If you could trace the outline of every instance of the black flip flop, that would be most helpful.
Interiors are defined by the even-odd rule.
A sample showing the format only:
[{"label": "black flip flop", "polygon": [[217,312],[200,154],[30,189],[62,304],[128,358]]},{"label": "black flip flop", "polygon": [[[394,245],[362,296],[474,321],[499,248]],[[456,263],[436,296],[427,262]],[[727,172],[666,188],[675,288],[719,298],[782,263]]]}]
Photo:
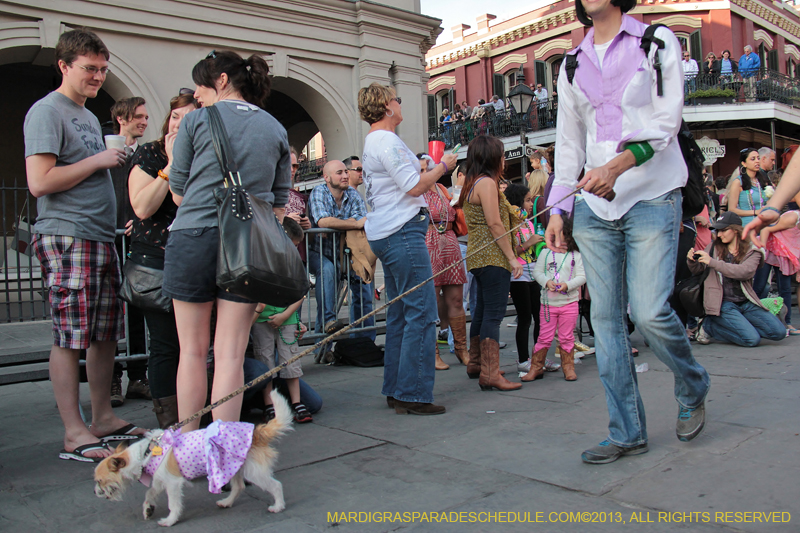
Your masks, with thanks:
[{"label": "black flip flop", "polygon": [[59,454],[59,458],[63,460],[72,460],[80,462],[84,462],[97,463],[101,462],[104,458],[96,457],[89,457],[84,454],[87,452],[98,450],[109,450],[108,445],[103,442],[99,443],[86,444],[76,448],[73,451],[69,452],[64,449],[63,448]]},{"label": "black flip flop", "polygon": [[132,424],[127,425],[99,438],[101,442],[117,441],[132,440],[136,440],[144,436],[142,435],[132,433],[140,428]]}]

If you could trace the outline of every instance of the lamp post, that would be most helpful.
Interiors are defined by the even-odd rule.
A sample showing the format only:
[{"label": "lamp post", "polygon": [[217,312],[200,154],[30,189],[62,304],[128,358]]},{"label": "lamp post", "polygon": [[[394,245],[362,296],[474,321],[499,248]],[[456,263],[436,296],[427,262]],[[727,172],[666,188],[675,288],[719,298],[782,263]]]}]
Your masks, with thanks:
[{"label": "lamp post", "polygon": [[527,172],[527,153],[526,146],[527,142],[525,130],[525,117],[529,116],[532,104],[536,94],[525,84],[525,74],[521,65],[516,77],[517,84],[509,91],[507,97],[511,105],[519,120],[520,130],[520,144],[523,152],[522,165],[522,174],[523,178]]}]

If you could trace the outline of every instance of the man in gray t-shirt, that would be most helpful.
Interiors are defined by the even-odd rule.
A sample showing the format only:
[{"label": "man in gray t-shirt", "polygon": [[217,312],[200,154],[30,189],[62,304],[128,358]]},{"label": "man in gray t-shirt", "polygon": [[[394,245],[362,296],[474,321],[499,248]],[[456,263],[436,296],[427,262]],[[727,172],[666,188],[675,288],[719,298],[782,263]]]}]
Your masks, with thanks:
[{"label": "man in gray t-shirt", "polygon": [[[83,28],[62,33],[56,46],[57,65],[63,77],[61,87],[32,106],[24,122],[26,169],[29,189],[37,199],[36,237],[33,246],[41,265],[51,307],[54,341],[50,357],[50,375],[60,415],[65,428],[64,447],[58,456],[62,459],[96,463],[111,453],[101,439],[126,441],[144,432],[115,416],[110,403],[110,386],[117,341],[123,337],[122,306],[117,296],[121,277],[114,245],[116,208],[114,192],[109,169],[122,165],[126,158],[123,150],[105,149],[99,122],[84,106],[86,99],[95,97],[105,80],[109,56],[107,48],[95,34]],[[79,352],[86,349],[87,370],[92,402],[92,425],[88,429],[81,418],[78,402]]]}]

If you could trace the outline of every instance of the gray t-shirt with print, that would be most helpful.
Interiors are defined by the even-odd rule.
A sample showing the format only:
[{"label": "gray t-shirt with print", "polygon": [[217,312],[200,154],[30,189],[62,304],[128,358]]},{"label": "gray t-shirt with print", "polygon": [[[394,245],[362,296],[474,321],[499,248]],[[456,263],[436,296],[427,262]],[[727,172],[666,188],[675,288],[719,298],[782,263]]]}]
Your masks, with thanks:
[{"label": "gray t-shirt with print", "polygon": [[[52,92],[34,104],[28,112],[24,122],[25,157],[40,154],[55,154],[57,167],[74,164],[105,150],[104,141],[100,124],[95,115],[63,94]],[[67,236],[102,242],[113,242],[115,238],[116,208],[114,189],[109,170],[103,169],[96,172],[69,190],[43,195],[37,202],[38,215],[35,230],[37,234]]]}]

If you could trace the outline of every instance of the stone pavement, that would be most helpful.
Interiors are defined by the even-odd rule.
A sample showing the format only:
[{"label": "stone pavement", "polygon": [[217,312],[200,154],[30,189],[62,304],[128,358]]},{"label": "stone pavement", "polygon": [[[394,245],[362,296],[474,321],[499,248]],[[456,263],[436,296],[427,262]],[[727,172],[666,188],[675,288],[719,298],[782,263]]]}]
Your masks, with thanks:
[{"label": "stone pavement", "polygon": [[[184,519],[172,528],[178,532],[450,531],[633,532],[800,531],[799,337],[750,349],[721,344],[694,347],[697,358],[712,374],[705,432],[692,443],[680,443],[673,434],[678,407],[672,396],[673,378],[634,332],[634,343],[642,352],[636,363],[649,363],[650,371],[638,375],[648,417],[650,453],[604,465],[582,465],[579,452],[605,438],[607,418],[604,396],[592,355],[577,367],[579,381],[570,384],[553,372],[513,393],[482,392],[452,355],[444,354],[452,369],[436,373],[436,400],[448,407],[447,415],[431,417],[401,416],[388,409],[380,392],[382,370],[324,366],[305,360],[306,379],[321,393],[325,403],[312,424],[299,426],[281,442],[276,476],[284,485],[287,509],[278,515],[267,512],[272,498],[251,485],[230,510],[218,510],[204,480],[186,490]],[[133,485],[123,502],[102,501],[93,494],[92,465],[58,460],[62,431],[50,385],[40,382],[0,387],[0,531],[119,532],[158,530],[156,522],[141,519],[144,486]],[[465,523],[429,522],[431,515],[415,516],[413,522],[354,522],[332,513],[378,513],[448,513],[448,519],[483,520]],[[129,401],[118,410],[123,417],[144,427],[156,424],[147,401]],[[501,364],[515,382],[514,329],[503,326],[500,333],[509,346],[502,351]],[[163,495],[154,517],[166,516],[166,502]],[[89,409],[88,389],[82,385],[83,408]],[[752,520],[785,520],[789,523],[759,523]],[[518,517],[539,523],[508,523]],[[606,521],[579,524],[575,519]]]}]

